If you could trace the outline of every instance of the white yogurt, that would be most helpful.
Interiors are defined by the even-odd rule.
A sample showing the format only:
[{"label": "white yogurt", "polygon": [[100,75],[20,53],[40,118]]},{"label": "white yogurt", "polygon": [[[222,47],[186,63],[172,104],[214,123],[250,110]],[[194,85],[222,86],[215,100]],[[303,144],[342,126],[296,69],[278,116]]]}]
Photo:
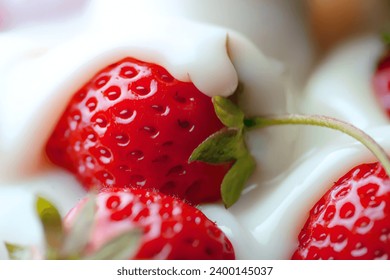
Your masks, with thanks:
[{"label": "white yogurt", "polygon": [[[315,71],[303,95],[296,91],[303,88],[302,82],[312,61],[311,47],[295,1],[266,0],[224,1],[224,9],[220,13],[202,12],[207,4],[208,11],[219,10],[222,1],[172,0],[162,3],[156,0],[140,1],[108,1],[98,0],[92,2],[83,15],[61,22],[47,22],[35,25],[19,24],[0,33],[0,234],[0,240],[42,246],[42,232],[33,213],[34,196],[39,192],[56,202],[64,215],[84,195],[84,191],[71,175],[47,164],[43,151],[45,143],[71,94],[101,68],[126,56],[132,56],[162,65],[177,78],[186,81],[190,80],[207,95],[229,95],[241,80],[246,88],[240,104],[248,114],[254,115],[300,111],[322,113],[340,117],[359,125],[355,115],[365,118],[360,112],[372,113],[363,128],[368,128],[383,143],[384,136],[390,134],[390,127],[376,128],[388,122],[370,97],[369,79],[380,45],[375,39],[365,38],[338,51],[321,67]],[[202,210],[223,229],[232,241],[239,259],[284,259],[290,257],[300,228],[310,207],[330,183],[354,165],[372,157],[365,149],[351,140],[336,133],[314,128],[278,127],[251,132],[248,136],[248,145],[258,164],[257,169],[240,201],[228,211],[218,204],[202,205]],[[351,82],[332,84],[332,98],[321,93],[337,68],[338,73],[350,77]],[[350,94],[357,86],[353,82],[355,75],[359,75],[359,97]],[[354,73],[348,68],[340,69],[343,60],[354,62]],[[344,104],[352,98],[353,107],[339,107],[332,104]],[[360,55],[367,50],[372,54],[362,60]],[[0,246],[0,258],[6,258],[4,248]],[[220,24],[217,26],[198,22],[199,20]],[[258,11],[259,17],[251,16]]]}]

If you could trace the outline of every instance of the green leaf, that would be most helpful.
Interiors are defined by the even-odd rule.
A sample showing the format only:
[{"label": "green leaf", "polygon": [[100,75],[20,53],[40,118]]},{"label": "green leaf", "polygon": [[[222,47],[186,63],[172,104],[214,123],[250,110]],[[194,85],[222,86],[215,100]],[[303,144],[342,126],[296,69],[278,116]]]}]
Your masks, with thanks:
[{"label": "green leaf", "polygon": [[238,200],[245,185],[245,184],[255,169],[256,163],[252,156],[248,152],[247,154],[237,159],[237,160],[225,176],[222,182],[221,190],[221,194],[223,202],[226,208],[228,208],[234,204]]},{"label": "green leaf", "polygon": [[76,257],[82,254],[88,243],[89,242],[94,222],[94,218],[96,211],[96,197],[93,193],[86,199],[85,203],[79,211],[74,220],[69,232],[66,234],[61,254],[65,256],[70,256]]},{"label": "green leaf", "polygon": [[42,224],[46,241],[48,246],[48,250],[55,249],[59,249],[62,243],[64,234],[63,231],[62,219],[60,214],[56,207],[49,201],[41,197],[38,197],[36,203],[36,210]]},{"label": "green leaf", "polygon": [[142,231],[135,229],[125,232],[114,238],[102,246],[98,251],[91,255],[86,257],[86,259],[93,260],[123,260],[132,258],[139,249],[140,240],[142,236]]},{"label": "green leaf", "polygon": [[4,243],[8,253],[9,259],[14,260],[31,260],[33,257],[32,251],[30,247],[18,245],[6,242]]},{"label": "green leaf", "polygon": [[216,96],[212,98],[212,100],[216,114],[222,123],[226,126],[232,128],[242,128],[243,126],[244,114],[240,108],[234,103],[230,100],[226,98],[220,96]]},{"label": "green leaf", "polygon": [[236,129],[225,129],[217,132],[210,136],[195,149],[189,158],[189,162],[200,161],[214,164],[230,162],[236,159],[238,152],[240,148],[240,141],[242,137]]},{"label": "green leaf", "polygon": [[[245,141],[245,134],[249,126],[253,125],[250,121],[246,120],[244,112],[230,99],[219,96],[214,96],[212,100],[216,114],[221,121],[227,128],[220,130],[209,137],[204,141],[194,150],[189,159],[189,162],[198,161],[214,164],[234,162],[234,164],[226,174],[222,182],[221,189],[222,200],[227,208],[233,205],[239,198],[246,182],[254,171],[256,165],[255,161],[248,151]],[[235,97],[242,92],[242,85],[239,85],[233,97]]]}]

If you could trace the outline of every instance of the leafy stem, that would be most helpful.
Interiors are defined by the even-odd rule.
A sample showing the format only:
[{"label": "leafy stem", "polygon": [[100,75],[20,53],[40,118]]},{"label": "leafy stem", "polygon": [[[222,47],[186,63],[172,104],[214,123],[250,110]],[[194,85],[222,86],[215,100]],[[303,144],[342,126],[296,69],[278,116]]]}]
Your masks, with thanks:
[{"label": "leafy stem", "polygon": [[226,127],[210,136],[195,149],[189,159],[189,162],[196,161],[200,161],[213,164],[232,163],[232,166],[224,178],[221,185],[221,198],[226,208],[230,207],[238,200],[247,181],[255,169],[256,163],[254,159],[249,152],[245,142],[245,133],[250,130],[279,125],[307,125],[324,127],[342,132],[352,137],[357,140],[365,146],[375,155],[386,171],[390,176],[390,159],[383,149],[374,139],[358,128],[346,122],[330,117],[318,115],[309,115],[291,114],[276,116],[270,116],[246,118],[244,114],[240,108],[230,100],[223,97],[217,96],[212,99],[216,114],[221,121]]}]

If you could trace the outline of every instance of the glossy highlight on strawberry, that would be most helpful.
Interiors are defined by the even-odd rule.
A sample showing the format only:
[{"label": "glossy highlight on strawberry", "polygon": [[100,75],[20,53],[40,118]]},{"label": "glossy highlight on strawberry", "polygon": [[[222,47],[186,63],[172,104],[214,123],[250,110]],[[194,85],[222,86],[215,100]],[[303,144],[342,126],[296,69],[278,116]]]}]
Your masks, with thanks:
[{"label": "glossy highlight on strawberry", "polygon": [[315,205],[310,212],[308,220],[299,235],[299,246],[291,258],[295,259],[344,259],[348,260],[357,259],[390,259],[390,181],[380,163],[370,163],[357,166],[341,177]]},{"label": "glossy highlight on strawberry", "polygon": [[[89,241],[88,251],[93,252],[98,250],[101,245],[122,233],[136,228],[143,232],[140,242],[138,251],[133,258],[140,259],[235,259],[233,246],[223,232],[198,209],[176,198],[153,191],[142,189],[129,189],[123,190],[116,188],[104,189],[96,197],[97,211],[94,217],[95,225]],[[73,220],[87,200],[82,200],[65,218],[65,226],[71,229]]]},{"label": "glossy highlight on strawberry", "polygon": [[107,67],[98,73],[78,91],[74,94],[47,143],[46,152],[49,159],[54,163],[69,170],[75,174],[87,190],[93,187],[102,188],[116,186],[123,188],[137,187],[151,189],[157,189],[166,194],[173,194],[194,204],[219,200],[221,182],[231,164],[211,164],[200,162],[187,163],[192,151],[209,136],[224,127],[215,114],[211,98],[202,93],[191,82],[182,82],[175,79],[164,69],[157,65],[140,61],[132,58],[126,58]]}]

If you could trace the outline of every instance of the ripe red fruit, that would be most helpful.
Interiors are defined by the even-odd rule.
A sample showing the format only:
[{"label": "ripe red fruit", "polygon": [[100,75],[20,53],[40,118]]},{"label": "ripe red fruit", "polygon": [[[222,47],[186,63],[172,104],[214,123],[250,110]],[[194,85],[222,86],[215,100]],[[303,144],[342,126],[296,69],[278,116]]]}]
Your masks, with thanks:
[{"label": "ripe red fruit", "polygon": [[390,53],[388,53],[380,60],[377,67],[372,79],[372,83],[374,92],[378,100],[380,105],[385,111],[390,118]]},{"label": "ripe red fruit", "polygon": [[46,150],[49,159],[54,163],[75,173],[86,189],[119,186],[124,188],[137,187],[159,190],[164,193],[176,195],[193,203],[207,202],[219,200],[221,182],[231,164],[213,165],[201,162],[187,163],[192,151],[209,136],[224,127],[216,115],[210,98],[201,92],[191,83],[176,80],[164,69],[157,65],[140,61],[132,58],[126,58],[107,67],[98,73],[78,91],[74,94],[47,143]]},{"label": "ripe red fruit", "polygon": [[359,165],[351,170],[334,184],[316,204],[311,210],[308,220],[299,235],[299,246],[291,258],[296,259],[390,259],[390,182],[382,166],[378,163]]},{"label": "ripe red fruit", "polygon": [[[140,229],[143,233],[140,242],[138,251],[133,259],[235,259],[234,250],[231,243],[221,230],[198,209],[178,199],[156,192],[140,189],[127,189],[123,190],[116,188],[114,189],[106,189],[99,193],[96,199],[97,211],[94,217],[95,224],[89,241],[87,250],[94,253],[100,246],[124,232],[133,229]],[[87,200],[83,200],[65,217],[65,227],[71,227],[72,221]]]}]

